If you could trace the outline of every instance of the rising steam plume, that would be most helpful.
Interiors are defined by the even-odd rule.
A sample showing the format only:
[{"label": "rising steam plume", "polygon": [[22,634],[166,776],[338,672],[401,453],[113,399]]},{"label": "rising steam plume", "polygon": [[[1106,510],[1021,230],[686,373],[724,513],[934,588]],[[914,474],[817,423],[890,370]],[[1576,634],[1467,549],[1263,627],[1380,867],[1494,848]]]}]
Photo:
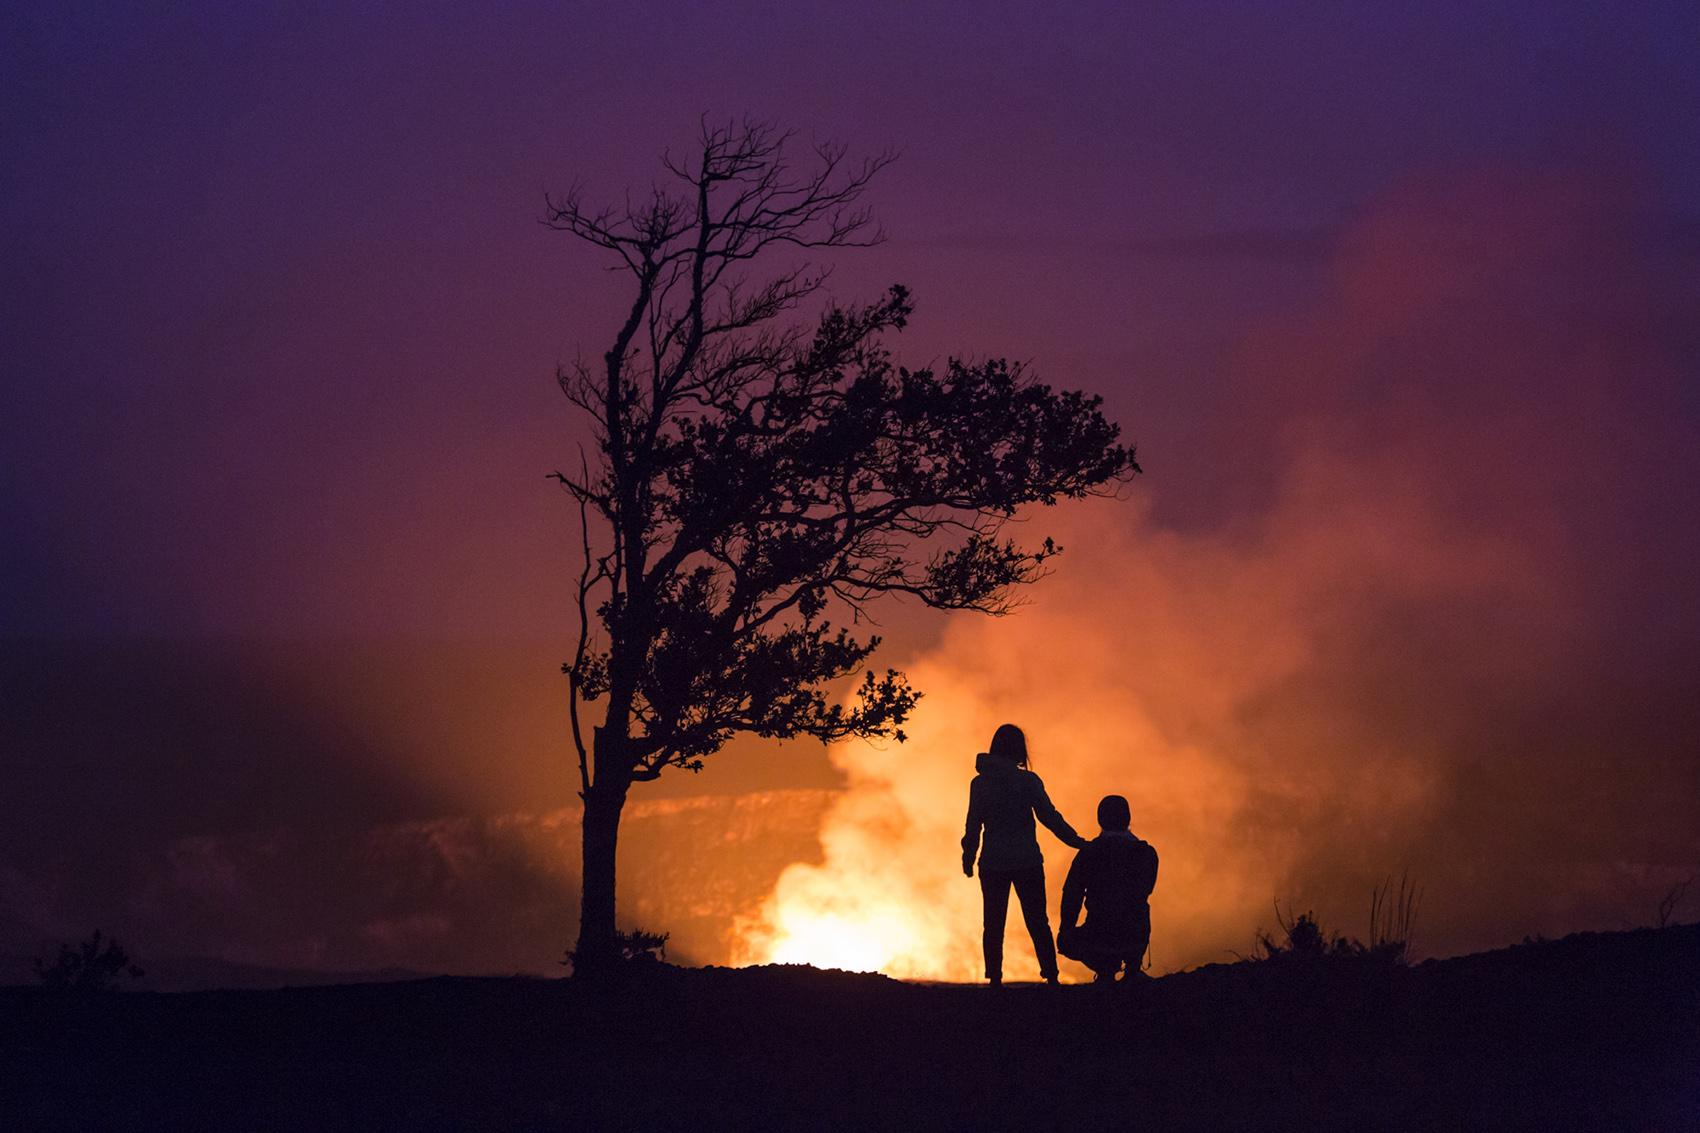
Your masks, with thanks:
[{"label": "rising steam plume", "polygon": [[[1328,296],[1249,337],[1233,363],[1236,403],[1208,451],[1152,460],[1134,499],[1030,516],[1032,535],[1055,534],[1068,551],[1026,609],[1005,620],[958,619],[908,670],[927,695],[906,745],[843,745],[833,755],[850,783],[820,829],[823,862],[791,866],[733,943],[735,959],[803,961],[937,979],[978,979],[978,887],[959,873],[957,845],[974,756],[1006,719],[1024,726],[1040,773],[1065,816],[1089,833],[1097,797],[1115,791],[1132,800],[1134,829],[1162,852],[1152,956],[1159,971],[1232,957],[1280,900],[1316,908],[1326,924],[1362,935],[1375,882],[1407,868],[1428,892],[1418,924],[1418,953],[1447,954],[1543,934],[1647,922],[1662,892],[1700,866],[1700,715],[1692,705],[1700,611],[1692,578],[1700,462],[1691,367],[1695,264],[1650,241],[1646,203],[1621,185],[1558,175],[1484,175],[1422,184],[1390,196],[1340,239]],[[1151,504],[1191,471],[1217,488],[1164,513]],[[1070,852],[1043,833],[1053,911]],[[1030,978],[1036,970],[1014,917],[1005,966]]]}]

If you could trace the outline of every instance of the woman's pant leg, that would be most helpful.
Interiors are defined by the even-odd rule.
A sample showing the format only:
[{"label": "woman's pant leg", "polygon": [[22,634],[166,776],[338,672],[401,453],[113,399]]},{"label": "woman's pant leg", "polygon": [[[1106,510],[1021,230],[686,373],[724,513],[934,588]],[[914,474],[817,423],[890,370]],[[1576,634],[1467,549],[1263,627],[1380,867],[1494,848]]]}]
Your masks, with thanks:
[{"label": "woman's pant leg", "polygon": [[983,897],[983,945],[986,979],[1001,979],[1004,935],[1012,877],[1008,873],[999,871],[988,872],[981,868],[979,875]]},{"label": "woman's pant leg", "polygon": [[1045,878],[1042,865],[1021,871],[1014,876],[1013,882],[1027,929],[1032,940],[1042,977],[1048,979],[1058,974],[1058,963],[1054,940],[1049,924],[1046,906]]}]

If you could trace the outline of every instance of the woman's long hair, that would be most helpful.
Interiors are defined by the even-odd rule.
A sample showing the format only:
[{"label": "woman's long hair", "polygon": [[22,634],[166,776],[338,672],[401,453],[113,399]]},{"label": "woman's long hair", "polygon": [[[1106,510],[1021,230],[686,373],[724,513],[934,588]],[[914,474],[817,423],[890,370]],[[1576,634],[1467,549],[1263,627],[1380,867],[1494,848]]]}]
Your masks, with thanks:
[{"label": "woman's long hair", "polygon": [[1029,757],[1024,733],[1017,725],[1006,723],[997,728],[989,748],[989,753],[993,756],[1008,761],[1019,767],[1028,767]]}]

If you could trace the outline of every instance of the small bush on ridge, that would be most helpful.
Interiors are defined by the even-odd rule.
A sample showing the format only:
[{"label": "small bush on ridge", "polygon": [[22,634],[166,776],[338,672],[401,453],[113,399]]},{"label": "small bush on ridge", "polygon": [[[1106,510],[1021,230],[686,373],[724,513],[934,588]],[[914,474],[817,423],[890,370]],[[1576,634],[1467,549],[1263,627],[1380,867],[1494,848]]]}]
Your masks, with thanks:
[{"label": "small bush on ridge", "polygon": [[140,978],[146,973],[132,962],[127,953],[115,938],[103,938],[102,932],[97,929],[77,947],[64,943],[52,964],[38,958],[34,963],[36,973],[46,987],[64,990],[103,992],[113,990],[120,986],[121,977]]}]

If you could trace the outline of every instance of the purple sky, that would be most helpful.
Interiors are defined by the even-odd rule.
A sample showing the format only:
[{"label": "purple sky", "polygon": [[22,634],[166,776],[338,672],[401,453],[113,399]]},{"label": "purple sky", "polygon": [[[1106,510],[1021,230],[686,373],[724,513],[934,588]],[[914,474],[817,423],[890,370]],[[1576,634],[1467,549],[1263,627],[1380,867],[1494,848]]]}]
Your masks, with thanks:
[{"label": "purple sky", "polygon": [[[573,452],[574,425],[550,378],[557,360],[604,349],[621,292],[589,252],[538,226],[544,191],[579,183],[607,197],[652,178],[659,150],[688,142],[700,114],[770,116],[861,150],[903,151],[872,195],[890,242],[839,260],[833,290],[848,299],[906,282],[920,311],[897,348],[912,363],[956,353],[1028,358],[1049,382],[1099,390],[1139,447],[1157,529],[1195,535],[1260,517],[1296,418],[1401,407],[1543,404],[1539,378],[1483,352],[1416,365],[1397,350],[1374,381],[1308,384],[1304,363],[1248,368],[1245,359],[1300,322],[1323,334],[1334,294],[1372,292],[1383,310],[1425,272],[1475,264],[1471,254],[1426,258],[1455,233],[1504,249],[1507,279],[1547,272],[1527,308],[1488,311],[1478,344],[1577,327],[1578,356],[1633,333],[1641,343],[1601,421],[1580,378],[1552,429],[1582,421],[1631,446],[1642,418],[1669,423],[1680,469],[1695,419],[1700,243],[1700,10],[1691,4],[1135,5],[377,5],[112,7],[14,4],[0,14],[0,533],[0,754],[16,772],[0,806],[0,864],[28,880],[54,862],[113,862],[184,836],[567,805],[570,797],[554,666],[565,651],[569,513],[542,477]],[[1672,574],[1691,540],[1693,489],[1659,484],[1659,464],[1581,438],[1560,455],[1602,469],[1572,531],[1620,567],[1581,591],[1622,626],[1695,625],[1691,584]],[[720,768],[670,790],[718,791],[834,781],[814,756]],[[1544,486],[1494,470],[1507,495],[1458,467],[1458,508],[1558,516]],[[52,922],[27,884],[13,883],[0,913],[34,931]],[[1531,215],[1587,228],[1575,237],[1519,228]],[[892,631],[909,648],[930,639],[932,624]]]},{"label": "purple sky", "polygon": [[[902,3],[886,9],[549,6],[438,12],[212,6],[167,17],[13,8],[4,34],[5,386],[7,557],[7,629],[48,634],[519,634],[546,618],[553,538],[538,471],[559,460],[566,417],[547,376],[577,346],[599,351],[614,297],[584,252],[537,228],[542,191],[580,181],[611,194],[650,178],[658,149],[686,137],[699,112],[776,114],[820,135],[905,151],[876,198],[893,241],[839,267],[846,295],[895,278],[915,288],[923,314],[904,348],[922,358],[951,350],[1033,357],[1054,377],[1104,390],[1170,481],[1219,394],[1219,356],[1249,318],[1304,295],[1328,234],[1403,177],[1489,165],[1584,166],[1637,181],[1656,220],[1700,217],[1700,74],[1687,49],[1700,25],[1691,8],[1439,5],[1282,10],[1263,5],[965,9]],[[525,561],[526,603],[494,603],[464,578],[509,574],[516,549]],[[451,515],[465,536],[455,548],[430,538]]]}]

